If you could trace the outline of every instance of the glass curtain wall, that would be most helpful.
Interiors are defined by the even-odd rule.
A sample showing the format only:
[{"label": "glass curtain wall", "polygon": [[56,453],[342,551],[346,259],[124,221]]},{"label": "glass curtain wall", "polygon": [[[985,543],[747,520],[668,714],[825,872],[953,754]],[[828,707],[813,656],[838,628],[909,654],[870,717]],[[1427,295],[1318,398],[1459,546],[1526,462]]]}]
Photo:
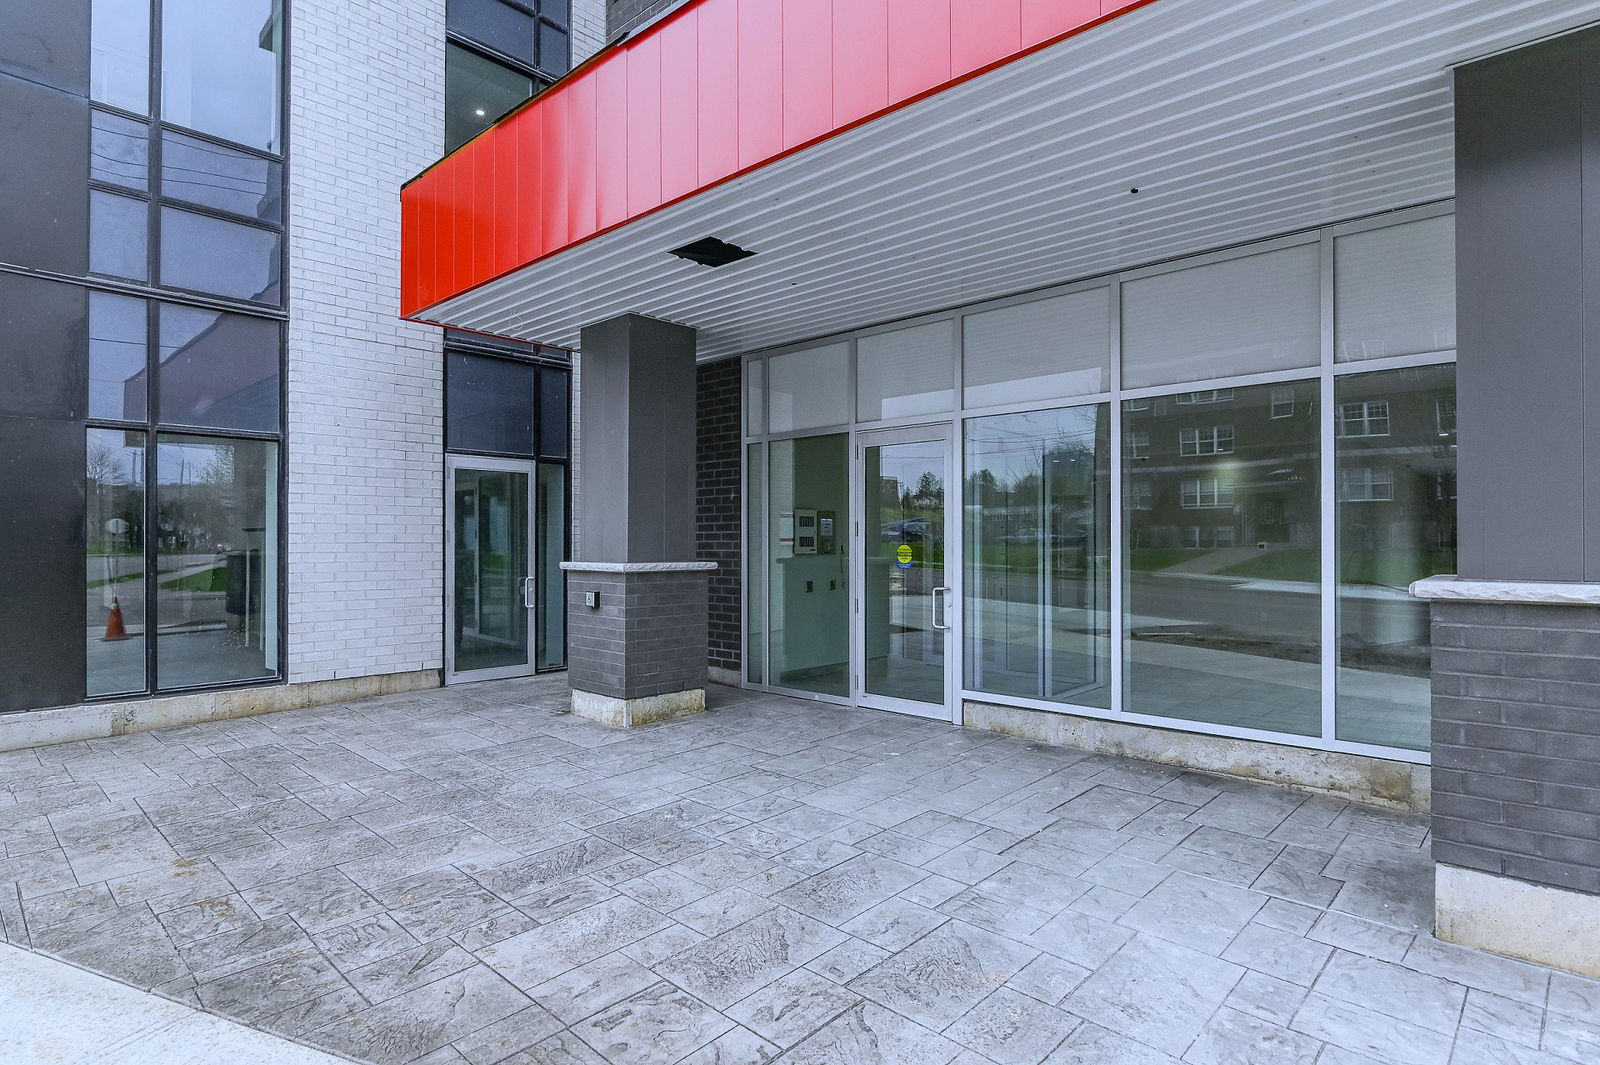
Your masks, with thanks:
[{"label": "glass curtain wall", "polygon": [[804,520],[844,501],[854,430],[954,421],[960,434],[963,686],[969,697],[1306,745],[1401,756],[1428,748],[1430,655],[1427,604],[1408,596],[1411,581],[1456,569],[1453,217],[1444,205],[1270,241],[825,341],[747,361],[747,684],[849,696],[848,602],[820,610],[823,557],[797,552]]},{"label": "glass curtain wall", "polygon": [[[283,0],[92,0],[90,8],[89,305],[86,441],[86,694],[91,697],[141,694],[278,678],[281,672],[281,478],[284,247]],[[139,282],[147,296],[104,291],[103,278]]]},{"label": "glass curtain wall", "polygon": [[1106,404],[969,419],[965,432],[966,640],[965,682],[971,690],[1110,709],[1110,418]]},{"label": "glass curtain wall", "polygon": [[446,6],[447,37],[445,63],[445,149],[452,152],[570,69],[570,0],[449,0]]}]

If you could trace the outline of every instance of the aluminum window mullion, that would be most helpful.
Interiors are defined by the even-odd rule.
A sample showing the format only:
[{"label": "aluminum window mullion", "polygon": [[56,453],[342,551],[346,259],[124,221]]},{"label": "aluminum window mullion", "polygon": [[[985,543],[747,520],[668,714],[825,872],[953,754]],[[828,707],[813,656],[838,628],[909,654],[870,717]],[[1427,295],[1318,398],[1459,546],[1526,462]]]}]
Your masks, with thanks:
[{"label": "aluminum window mullion", "polygon": [[1321,370],[1319,383],[1319,475],[1320,567],[1319,580],[1320,608],[1321,740],[1326,745],[1336,737],[1338,639],[1337,586],[1338,544],[1334,409],[1335,312],[1334,307],[1335,279],[1334,275],[1335,247],[1333,234],[1324,231],[1321,250]]},{"label": "aluminum window mullion", "polygon": [[1111,716],[1126,714],[1125,694],[1126,612],[1126,524],[1124,514],[1124,462],[1122,441],[1124,430],[1121,385],[1121,304],[1120,281],[1114,281],[1109,306],[1111,318],[1110,338],[1111,344],[1109,416],[1110,510],[1109,573],[1110,595],[1110,656]]}]

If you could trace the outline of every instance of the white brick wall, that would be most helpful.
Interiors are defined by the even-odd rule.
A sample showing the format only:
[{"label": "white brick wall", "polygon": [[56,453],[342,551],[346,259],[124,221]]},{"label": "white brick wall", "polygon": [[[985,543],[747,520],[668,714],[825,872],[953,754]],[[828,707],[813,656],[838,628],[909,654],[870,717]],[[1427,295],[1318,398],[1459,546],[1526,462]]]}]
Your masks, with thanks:
[{"label": "white brick wall", "polygon": [[292,6],[290,130],[290,311],[287,387],[290,680],[310,681],[441,667],[442,663],[442,342],[439,330],[398,320],[399,186],[442,154],[445,0],[298,0]]},{"label": "white brick wall", "polygon": [[571,25],[572,61],[575,67],[598,51],[605,43],[606,29],[605,0],[573,0],[570,15]]}]

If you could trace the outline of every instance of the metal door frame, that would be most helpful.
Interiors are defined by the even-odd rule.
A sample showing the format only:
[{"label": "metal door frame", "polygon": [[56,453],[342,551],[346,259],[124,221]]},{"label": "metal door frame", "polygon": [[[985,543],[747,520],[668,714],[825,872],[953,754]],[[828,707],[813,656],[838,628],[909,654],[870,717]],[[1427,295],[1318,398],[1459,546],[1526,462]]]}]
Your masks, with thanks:
[{"label": "metal door frame", "polygon": [[[962,573],[961,482],[956,426],[951,420],[915,426],[859,431],[852,435],[850,476],[853,508],[856,513],[851,532],[851,579],[854,586],[851,615],[852,697],[856,705],[960,724],[961,720],[961,660],[963,618],[961,577]],[[945,468],[944,531],[945,544],[944,603],[945,640],[944,703],[927,703],[868,693],[866,689],[867,658],[864,601],[866,594],[866,535],[877,528],[876,514],[867,514],[864,449],[904,443],[941,443],[944,447]]]},{"label": "metal door frame", "polygon": [[[536,511],[537,463],[533,460],[450,454],[446,456],[445,473],[444,564],[444,683],[448,685],[478,681],[532,676],[536,673],[538,616],[536,587],[538,550]],[[456,671],[454,637],[456,616],[455,573],[455,478],[458,470],[521,473],[526,476],[527,496],[527,571],[522,584],[523,599],[528,615],[526,664],[462,671]]]}]

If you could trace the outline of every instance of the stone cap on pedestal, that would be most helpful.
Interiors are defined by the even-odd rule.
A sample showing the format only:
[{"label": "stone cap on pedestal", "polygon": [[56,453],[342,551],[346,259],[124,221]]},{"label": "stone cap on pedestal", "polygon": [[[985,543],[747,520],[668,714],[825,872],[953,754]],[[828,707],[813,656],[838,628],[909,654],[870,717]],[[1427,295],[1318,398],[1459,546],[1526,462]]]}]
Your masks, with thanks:
[{"label": "stone cap on pedestal", "polygon": [[664,573],[714,571],[719,567],[716,562],[602,562],[573,561],[560,563],[564,571],[577,572],[626,573]]},{"label": "stone cap on pedestal", "polygon": [[1439,575],[1414,582],[1410,587],[1410,594],[1419,598],[1444,601],[1482,602],[1487,603],[1600,606],[1600,584],[1594,583],[1474,579],[1465,579],[1452,575]]}]

